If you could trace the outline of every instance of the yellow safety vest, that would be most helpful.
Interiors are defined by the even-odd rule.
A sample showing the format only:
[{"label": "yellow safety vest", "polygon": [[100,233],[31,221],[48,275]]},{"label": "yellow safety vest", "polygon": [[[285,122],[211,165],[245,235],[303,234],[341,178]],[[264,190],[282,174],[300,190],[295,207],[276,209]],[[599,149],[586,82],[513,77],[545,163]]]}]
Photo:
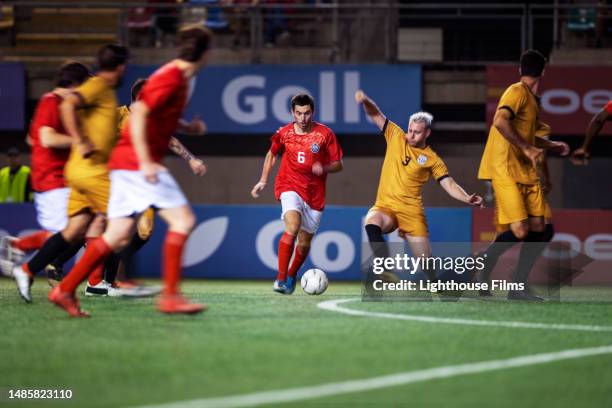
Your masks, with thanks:
[{"label": "yellow safety vest", "polygon": [[30,198],[25,196],[26,188],[31,171],[28,166],[21,166],[17,173],[11,177],[10,172],[10,167],[6,167],[0,170],[0,203],[13,202],[15,203],[24,202]]}]

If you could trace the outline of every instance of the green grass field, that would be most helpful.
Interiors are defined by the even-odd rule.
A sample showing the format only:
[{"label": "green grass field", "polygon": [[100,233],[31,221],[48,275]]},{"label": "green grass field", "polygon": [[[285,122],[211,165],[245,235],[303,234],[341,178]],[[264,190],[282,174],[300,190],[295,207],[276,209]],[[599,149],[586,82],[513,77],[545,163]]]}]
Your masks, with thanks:
[{"label": "green grass field", "polygon": [[[46,301],[47,285],[41,278],[33,287],[34,303],[27,306],[18,296],[12,281],[0,279],[0,385],[2,406],[63,406],[88,407],[149,405],[269,391],[363,379],[423,369],[573,349],[612,345],[612,331],[591,331],[463,325],[352,316],[317,308],[320,301],[360,297],[359,285],[332,282],[324,296],[307,296],[298,288],[293,296],[284,296],[271,292],[271,282],[217,281],[186,281],[183,288],[191,298],[208,303],[210,309],[203,315],[192,317],[162,316],[153,309],[153,299],[82,298],[82,306],[94,316],[90,319],[72,319]],[[612,353],[455,376],[370,390],[280,403],[275,406],[343,406],[480,407],[603,407],[612,404]],[[612,326],[612,303],[562,303],[522,304],[486,301],[439,302],[436,295],[433,302],[346,302],[341,307],[354,310],[439,317],[603,326]],[[53,401],[7,401],[7,389],[72,389],[73,400]]]}]

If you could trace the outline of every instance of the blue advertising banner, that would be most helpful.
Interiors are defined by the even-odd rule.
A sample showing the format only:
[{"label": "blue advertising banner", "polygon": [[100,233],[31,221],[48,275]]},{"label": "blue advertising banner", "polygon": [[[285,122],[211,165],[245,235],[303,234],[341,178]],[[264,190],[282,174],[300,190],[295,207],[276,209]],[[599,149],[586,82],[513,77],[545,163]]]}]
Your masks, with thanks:
[{"label": "blue advertising banner", "polygon": [[25,122],[25,75],[24,66],[20,63],[0,63],[0,130],[23,130]]},{"label": "blue advertising banner", "polygon": [[[329,126],[337,133],[372,133],[378,130],[367,120],[362,108],[354,102],[354,93],[361,88],[374,99],[386,116],[403,126],[411,113],[421,109],[421,65],[276,65],[236,66],[213,66],[205,68],[197,77],[190,102],[185,116],[189,118],[197,114],[203,118],[211,133],[272,133],[281,126],[291,121],[290,100],[294,94],[304,92],[313,95],[316,103],[315,119]],[[149,76],[156,67],[150,66],[129,66],[123,86],[119,91],[121,103],[129,103],[131,85],[137,78]]]},{"label": "blue advertising banner", "polygon": [[[278,241],[284,229],[284,224],[280,217],[280,206],[207,206],[193,206],[197,219],[197,225],[188,241],[183,261],[185,277],[225,279],[274,279],[277,267],[277,253]],[[362,243],[367,241],[363,226],[368,207],[352,207],[328,206],[325,210],[320,228],[313,240],[310,256],[301,272],[314,266],[327,272],[331,280],[358,280],[360,276],[361,251]],[[472,213],[470,208],[431,208],[426,210],[434,253],[436,253],[436,242],[465,242],[464,255],[469,254],[471,247]],[[135,257],[133,269],[138,276],[160,277],[161,250],[166,228],[162,220],[156,219],[154,233],[150,241]],[[22,204],[0,205],[0,234],[23,235],[30,230],[36,229],[35,213],[32,205]],[[389,241],[400,241],[396,233],[389,237]]]}]

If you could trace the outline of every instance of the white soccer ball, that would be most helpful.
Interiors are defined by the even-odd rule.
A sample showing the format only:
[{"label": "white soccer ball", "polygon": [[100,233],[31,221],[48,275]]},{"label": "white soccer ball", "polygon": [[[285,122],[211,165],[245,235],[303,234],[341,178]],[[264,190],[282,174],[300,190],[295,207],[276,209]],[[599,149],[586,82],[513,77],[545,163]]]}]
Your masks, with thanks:
[{"label": "white soccer ball", "polygon": [[328,286],[328,279],[326,275],[322,270],[318,269],[309,269],[302,275],[301,280],[301,285],[305,293],[309,295],[319,295],[325,292]]}]

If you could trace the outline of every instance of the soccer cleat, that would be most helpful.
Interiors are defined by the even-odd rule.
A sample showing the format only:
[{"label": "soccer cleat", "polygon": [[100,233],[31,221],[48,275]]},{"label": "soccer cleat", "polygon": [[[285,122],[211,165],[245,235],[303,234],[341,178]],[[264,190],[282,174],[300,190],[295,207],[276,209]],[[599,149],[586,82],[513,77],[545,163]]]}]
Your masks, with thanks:
[{"label": "soccer cleat", "polygon": [[0,259],[4,259],[10,261],[14,263],[21,263],[25,257],[25,252],[13,246],[13,243],[19,239],[17,237],[9,236],[4,236],[0,241]]},{"label": "soccer cleat", "polygon": [[538,301],[536,302],[544,301],[544,299],[531,293],[526,289],[522,290],[513,290],[508,292],[508,300],[532,301]]},{"label": "soccer cleat", "polygon": [[159,286],[148,286],[139,284],[133,281],[116,281],[113,287],[120,291],[121,295],[124,297],[141,298],[145,297],[149,297],[157,295],[161,292],[162,288]]},{"label": "soccer cleat", "polygon": [[13,266],[12,273],[13,277],[17,286],[18,291],[20,295],[26,302],[31,303],[32,301],[30,289],[33,282],[33,278],[25,271],[21,265]]},{"label": "soccer cleat", "polygon": [[283,294],[290,295],[294,292],[296,285],[296,281],[295,277],[293,277],[289,276],[285,282],[284,287],[285,290]]},{"label": "soccer cleat", "polygon": [[51,291],[48,296],[48,300],[67,312],[70,316],[75,317],[90,317],[90,314],[80,309],[80,305],[78,300],[73,294],[62,292],[60,287],[56,285]]},{"label": "soccer cleat", "polygon": [[273,286],[273,291],[283,294],[285,293],[285,281],[277,280],[275,280]]},{"label": "soccer cleat", "polygon": [[200,313],[206,310],[207,306],[203,304],[192,303],[180,295],[162,295],[157,303],[157,307],[160,312],[168,314],[195,314]]},{"label": "soccer cleat", "polygon": [[49,284],[52,288],[58,285],[63,278],[63,270],[62,268],[58,268],[53,265],[50,264],[45,267],[45,271],[47,276],[47,279]]},{"label": "soccer cleat", "polygon": [[85,296],[116,297],[120,297],[124,295],[121,289],[103,280],[96,285],[92,286],[88,283],[85,291]]}]

